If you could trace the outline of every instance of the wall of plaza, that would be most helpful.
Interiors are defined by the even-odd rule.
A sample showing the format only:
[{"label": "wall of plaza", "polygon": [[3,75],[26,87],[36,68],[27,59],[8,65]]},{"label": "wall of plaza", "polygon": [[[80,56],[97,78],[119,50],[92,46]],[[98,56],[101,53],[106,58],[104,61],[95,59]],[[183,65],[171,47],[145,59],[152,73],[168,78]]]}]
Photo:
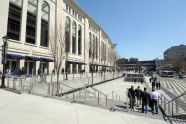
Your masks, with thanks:
[{"label": "wall of plaza", "polygon": [[[0,37],[7,35],[8,37],[8,45],[7,60],[6,68],[11,70],[15,74],[19,72],[19,70],[23,69],[25,74],[36,74],[39,69],[42,73],[46,69],[50,74],[54,68],[54,66],[51,49],[50,40],[52,34],[61,27],[60,30],[61,34],[64,38],[65,45],[65,49],[64,58],[66,58],[63,62],[62,69],[61,69],[63,73],[67,69],[69,73],[78,73],[82,71],[88,72],[91,70],[95,71],[104,70],[112,70],[115,63],[116,50],[116,45],[111,42],[111,40],[105,31],[73,0],[3,0],[0,5]],[[0,58],[2,61],[2,46],[1,48]],[[0,40],[1,47],[3,44],[2,38]],[[0,64],[0,70],[2,70],[2,64]]]}]

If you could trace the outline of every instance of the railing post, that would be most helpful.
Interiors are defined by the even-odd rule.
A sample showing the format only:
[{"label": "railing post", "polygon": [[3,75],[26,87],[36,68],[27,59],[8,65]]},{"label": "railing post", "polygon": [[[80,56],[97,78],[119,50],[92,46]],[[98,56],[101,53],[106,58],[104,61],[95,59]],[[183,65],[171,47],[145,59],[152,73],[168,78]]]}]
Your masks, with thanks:
[{"label": "railing post", "polygon": [[52,95],[53,97],[54,87],[54,82],[52,82]]},{"label": "railing post", "polygon": [[86,104],[86,88],[85,86],[84,95],[84,104]]},{"label": "railing post", "polygon": [[[48,96],[50,96],[50,81],[48,84]],[[61,90],[61,92],[62,92],[62,91]]]},{"label": "railing post", "polygon": [[13,77],[13,88],[15,91],[15,77]]},{"label": "railing post", "polygon": [[129,99],[127,95],[127,111],[129,111]]},{"label": "railing post", "polygon": [[163,97],[161,93],[161,106],[163,106]]},{"label": "railing post", "polygon": [[33,88],[33,76],[30,80],[30,90],[34,89]]},{"label": "railing post", "polygon": [[44,79],[46,85],[47,80],[47,76],[48,75],[44,74]]},{"label": "railing post", "polygon": [[112,100],[114,100],[114,92],[112,90]]},{"label": "railing post", "polygon": [[7,88],[9,88],[9,80],[10,74],[8,74],[7,79]]},{"label": "railing post", "polygon": [[176,104],[176,114],[178,114],[179,110],[177,103]]},{"label": "railing post", "polygon": [[23,77],[21,76],[20,78],[21,90],[22,92],[23,88]]},{"label": "railing post", "polygon": [[73,92],[73,101],[75,101],[74,96],[74,89]]},{"label": "railing post", "polygon": [[170,103],[168,103],[168,113],[170,116]]},{"label": "railing post", "polygon": [[106,95],[106,108],[108,104],[108,99]]},{"label": "railing post", "polygon": [[172,118],[174,115],[174,108],[173,110],[174,106],[174,102],[172,100]]},{"label": "railing post", "polygon": [[99,105],[99,92],[98,94],[98,107]]}]

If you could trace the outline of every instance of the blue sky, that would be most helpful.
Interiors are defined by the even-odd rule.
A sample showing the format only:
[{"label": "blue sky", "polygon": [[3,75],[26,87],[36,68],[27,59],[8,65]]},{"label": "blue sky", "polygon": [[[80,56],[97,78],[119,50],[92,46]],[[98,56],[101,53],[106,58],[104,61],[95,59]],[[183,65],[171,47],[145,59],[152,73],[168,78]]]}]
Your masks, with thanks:
[{"label": "blue sky", "polygon": [[175,45],[186,44],[186,0],[76,0],[79,5],[95,19],[98,24],[102,26],[109,35],[113,42],[117,44],[117,51],[120,57],[128,58],[132,57],[136,57],[142,60],[149,60],[157,58],[163,58],[163,52],[168,48]]}]

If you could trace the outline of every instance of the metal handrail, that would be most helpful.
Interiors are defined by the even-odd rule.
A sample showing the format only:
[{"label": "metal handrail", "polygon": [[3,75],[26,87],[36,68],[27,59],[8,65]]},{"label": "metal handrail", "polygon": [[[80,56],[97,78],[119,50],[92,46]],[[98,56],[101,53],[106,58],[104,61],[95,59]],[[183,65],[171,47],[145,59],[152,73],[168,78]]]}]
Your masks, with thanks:
[{"label": "metal handrail", "polygon": [[98,105],[100,105],[100,98],[102,94],[105,98],[106,102],[105,104],[107,108],[108,100],[108,95],[107,95],[100,91],[95,88],[91,87],[90,88],[92,89],[97,92],[98,92]]},{"label": "metal handrail", "polygon": [[185,104],[184,101],[181,101],[181,97],[184,97],[186,94],[186,90],[185,92],[176,97],[171,100],[168,101],[165,96],[162,95],[161,97],[160,104],[161,108],[164,110],[164,114],[167,115],[174,117],[176,117],[176,115],[184,115],[186,112],[186,110],[182,104]]},{"label": "metal handrail", "polygon": [[108,96],[95,88],[91,87],[89,87],[101,94],[105,96],[106,97]]},{"label": "metal handrail", "polygon": [[68,84],[60,83],[63,85],[71,89],[75,90],[76,89],[72,87],[67,85]]},{"label": "metal handrail", "polygon": [[181,94],[178,96],[177,96],[171,100],[166,103],[167,104],[171,103],[171,102],[175,101],[181,97],[185,95],[186,95],[186,90],[185,92]]}]

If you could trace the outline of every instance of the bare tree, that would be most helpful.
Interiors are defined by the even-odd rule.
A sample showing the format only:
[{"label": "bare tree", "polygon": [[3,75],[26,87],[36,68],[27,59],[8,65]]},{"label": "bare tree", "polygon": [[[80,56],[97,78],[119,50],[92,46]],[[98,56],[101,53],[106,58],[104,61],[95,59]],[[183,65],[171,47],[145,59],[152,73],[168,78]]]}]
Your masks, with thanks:
[{"label": "bare tree", "polygon": [[54,69],[56,73],[57,77],[57,88],[56,95],[59,96],[60,94],[60,85],[59,76],[63,60],[64,60],[64,56],[63,55],[65,52],[65,39],[64,35],[61,24],[55,31],[50,34],[50,38],[49,39],[51,47],[51,50],[54,61]]}]

